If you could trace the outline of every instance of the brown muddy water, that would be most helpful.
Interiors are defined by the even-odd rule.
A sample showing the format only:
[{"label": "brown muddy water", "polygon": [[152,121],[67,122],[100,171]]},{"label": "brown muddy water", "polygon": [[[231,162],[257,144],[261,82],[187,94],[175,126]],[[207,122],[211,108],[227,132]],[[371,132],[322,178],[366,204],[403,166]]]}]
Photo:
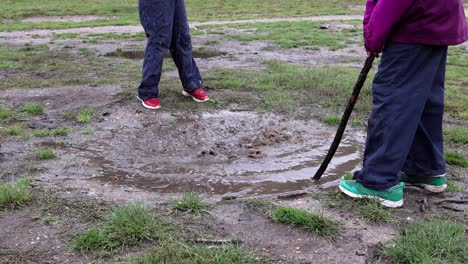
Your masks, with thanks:
[{"label": "brown muddy water", "polygon": [[[92,140],[78,148],[76,143],[68,142],[53,145],[62,152],[62,160],[73,160],[74,164],[52,165],[54,171],[68,171],[68,176],[64,179],[72,181],[76,177],[84,178],[91,181],[120,186],[124,186],[162,193],[175,193],[190,191],[214,195],[240,195],[245,196],[281,193],[335,185],[344,173],[356,169],[360,164],[365,136],[362,132],[352,129],[345,134],[342,144],[320,183],[314,183],[311,179],[327,151],[334,134],[334,128],[325,127],[316,121],[293,120],[285,116],[258,113],[221,111],[217,113],[171,115],[163,112],[149,117],[144,114],[136,116],[127,113],[111,114],[120,116],[118,120],[110,118],[102,123],[103,132],[96,133]],[[80,163],[78,172],[68,169]]]}]

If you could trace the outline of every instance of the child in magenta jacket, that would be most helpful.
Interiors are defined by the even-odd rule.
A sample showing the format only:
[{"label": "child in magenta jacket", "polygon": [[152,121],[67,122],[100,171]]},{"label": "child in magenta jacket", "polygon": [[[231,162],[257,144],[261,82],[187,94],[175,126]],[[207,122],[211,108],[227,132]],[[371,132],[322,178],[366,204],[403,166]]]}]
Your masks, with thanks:
[{"label": "child in magenta jacket", "polygon": [[378,71],[373,82],[373,110],[368,122],[368,131],[362,170],[354,173],[354,180],[345,180],[340,183],[339,189],[353,198],[369,197],[378,199],[385,207],[399,207],[403,205],[403,188],[405,184],[419,186],[430,192],[443,192],[446,188],[446,173],[443,144],[442,123],[444,108],[444,86],[448,45],[458,45],[468,40],[468,28],[464,12],[462,0],[368,0],[363,23],[364,27],[365,47],[369,55],[379,56],[382,51],[382,56]]}]

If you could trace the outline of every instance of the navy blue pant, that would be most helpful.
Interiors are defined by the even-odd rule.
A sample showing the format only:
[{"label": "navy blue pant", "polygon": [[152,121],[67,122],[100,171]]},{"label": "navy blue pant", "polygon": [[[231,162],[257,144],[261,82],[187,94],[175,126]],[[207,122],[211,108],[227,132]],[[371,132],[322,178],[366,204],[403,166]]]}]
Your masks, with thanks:
[{"label": "navy blue pant", "polygon": [[447,46],[431,46],[394,43],[388,43],[383,51],[381,61],[373,83],[373,110],[368,122],[368,130],[363,165],[363,169],[355,173],[355,178],[364,185],[372,189],[381,190],[391,188],[399,183],[398,176],[400,170],[414,177],[430,177],[442,175],[446,172],[443,144],[442,122],[444,109],[444,88],[447,53]]},{"label": "navy blue pant", "polygon": [[202,86],[202,78],[198,68],[192,56],[192,47],[184,0],[139,0],[139,11],[141,23],[148,38],[144,58],[142,82],[139,87],[138,92],[139,97],[144,100],[150,98],[159,97],[159,84],[161,76],[164,55],[170,51],[175,64],[178,69],[180,78],[184,89],[188,91],[192,91]]}]

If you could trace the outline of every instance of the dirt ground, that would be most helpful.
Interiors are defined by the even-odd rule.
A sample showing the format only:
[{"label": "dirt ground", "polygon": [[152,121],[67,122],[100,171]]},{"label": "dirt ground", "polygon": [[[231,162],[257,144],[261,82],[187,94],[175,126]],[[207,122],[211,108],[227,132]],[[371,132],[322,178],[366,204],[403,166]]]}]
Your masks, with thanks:
[{"label": "dirt ground", "polygon": [[[429,195],[416,189],[407,189],[404,209],[392,211],[399,224],[371,224],[358,213],[337,206],[331,207],[315,194],[319,192],[333,192],[343,174],[360,168],[365,140],[365,127],[349,127],[338,151],[322,180],[317,183],[311,180],[331,142],[335,131],[315,118],[305,118],[299,113],[285,114],[260,111],[234,103],[215,111],[187,111],[181,108],[174,111],[146,111],[136,99],[122,98],[123,88],[117,85],[75,86],[24,89],[17,87],[1,91],[0,104],[16,107],[24,102],[38,102],[44,106],[45,115],[27,119],[30,129],[47,129],[66,125],[75,129],[67,136],[24,139],[4,136],[0,139],[1,180],[9,180],[26,175],[33,177],[34,192],[37,199],[27,207],[0,212],[0,263],[84,263],[122,261],[144,250],[148,245],[124,251],[116,256],[81,255],[69,248],[70,237],[102,219],[110,206],[136,200],[143,201],[159,212],[170,210],[170,202],[185,191],[197,192],[211,204],[209,213],[200,218],[172,214],[164,216],[175,222],[182,222],[193,231],[194,238],[210,238],[239,240],[265,258],[265,263],[376,263],[376,248],[394,238],[400,226],[416,220],[445,215],[466,221],[466,207],[445,201],[449,199],[466,199],[466,192]],[[349,66],[358,66],[364,51],[357,45],[334,51],[324,48],[319,50],[281,49],[265,41],[242,42],[235,40],[222,40],[209,46],[218,53],[212,56],[198,55],[196,59],[203,72],[219,68],[264,68],[262,61],[272,59],[302,65],[324,65],[338,63]],[[92,50],[98,56],[104,56],[117,50],[135,51],[129,55],[135,65],[140,64],[144,41],[124,40],[107,40],[97,43],[85,43],[75,38],[51,41],[53,34],[71,32],[81,34],[105,32],[140,33],[140,27],[100,27],[56,31],[0,32],[0,43],[9,45],[48,44],[51,50],[67,49],[77,53],[80,48]],[[264,204],[287,205],[325,214],[343,225],[337,239],[325,239],[302,230],[273,222],[265,215]],[[64,113],[88,106],[96,108],[95,119],[86,126],[94,128],[91,134],[80,133],[84,125],[66,118]],[[52,147],[58,158],[46,161],[37,161],[31,155],[31,150],[40,147]],[[449,165],[449,176],[466,189],[467,184],[466,169]],[[219,41],[219,36],[207,34],[193,36],[194,47],[198,48],[208,41]],[[296,191],[307,191],[306,195],[291,199],[279,199],[277,195]],[[164,74],[176,78],[177,72],[172,69]],[[233,32],[240,29],[225,27],[224,32]],[[219,91],[212,90],[213,98],[219,97]],[[106,57],[116,61],[126,59],[121,57]],[[193,26],[213,25],[217,22],[210,22]],[[314,112],[327,111],[316,106]],[[96,19],[91,16],[77,19]],[[340,19],[357,19],[352,16]]]}]

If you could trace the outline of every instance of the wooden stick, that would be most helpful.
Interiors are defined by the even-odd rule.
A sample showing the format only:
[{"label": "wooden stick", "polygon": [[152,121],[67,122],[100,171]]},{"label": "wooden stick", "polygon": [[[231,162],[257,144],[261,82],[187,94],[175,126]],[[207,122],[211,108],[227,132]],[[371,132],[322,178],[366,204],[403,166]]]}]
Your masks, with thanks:
[{"label": "wooden stick", "polygon": [[342,138],[350,116],[358,99],[360,91],[365,83],[367,76],[372,66],[375,57],[372,55],[366,59],[365,64],[360,73],[358,80],[353,89],[353,93],[349,99],[347,106],[343,115],[341,121],[334,139],[326,156],[319,169],[314,176],[313,179],[317,181],[319,180],[327,168],[337,149],[340,143]]}]

